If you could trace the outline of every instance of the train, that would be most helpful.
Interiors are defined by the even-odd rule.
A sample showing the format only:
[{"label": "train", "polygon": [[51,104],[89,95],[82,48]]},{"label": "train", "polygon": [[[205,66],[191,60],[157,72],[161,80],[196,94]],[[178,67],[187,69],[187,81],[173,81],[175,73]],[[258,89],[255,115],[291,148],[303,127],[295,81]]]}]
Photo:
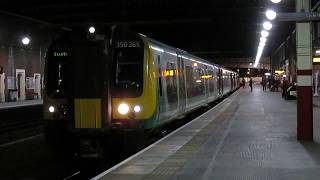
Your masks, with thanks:
[{"label": "train", "polygon": [[71,33],[52,42],[46,54],[44,77],[44,84],[43,115],[45,122],[45,132],[48,137],[55,135],[65,135],[60,139],[66,139],[71,136],[76,137],[86,145],[91,144],[86,142],[112,137],[117,133],[130,133],[130,138],[140,138],[131,133],[138,132],[144,134],[151,132],[172,121],[177,121],[187,114],[212,102],[236,90],[239,86],[239,80],[238,73],[227,69],[204,59],[195,56],[185,51],[170,46],[150,38],[142,34],[119,28],[114,27],[109,35],[76,35]]}]

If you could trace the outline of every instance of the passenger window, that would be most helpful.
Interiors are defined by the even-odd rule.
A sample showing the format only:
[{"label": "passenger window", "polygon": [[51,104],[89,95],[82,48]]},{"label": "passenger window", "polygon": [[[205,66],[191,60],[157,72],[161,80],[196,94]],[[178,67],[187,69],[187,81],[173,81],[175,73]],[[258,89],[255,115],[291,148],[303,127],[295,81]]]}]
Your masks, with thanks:
[{"label": "passenger window", "polygon": [[193,95],[193,81],[194,83],[193,74],[193,68],[191,66],[187,66],[185,67],[186,71],[186,83],[187,95],[188,97],[192,97]]},{"label": "passenger window", "polygon": [[208,73],[209,86],[209,90],[210,92],[214,92],[214,83],[213,78],[214,74],[213,71],[209,70]]},{"label": "passenger window", "polygon": [[168,61],[166,69],[164,73],[164,76],[166,80],[167,90],[168,101],[169,103],[178,101],[177,100],[177,86],[176,73],[177,71],[175,63],[169,62]]}]

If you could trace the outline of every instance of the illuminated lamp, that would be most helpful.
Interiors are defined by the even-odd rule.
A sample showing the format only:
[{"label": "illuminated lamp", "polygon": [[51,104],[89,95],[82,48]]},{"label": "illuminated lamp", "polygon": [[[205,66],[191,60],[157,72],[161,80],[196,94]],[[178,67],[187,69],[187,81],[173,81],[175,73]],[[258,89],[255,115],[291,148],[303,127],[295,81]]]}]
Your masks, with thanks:
[{"label": "illuminated lamp", "polygon": [[272,28],[272,24],[268,21],[265,21],[263,24],[264,29],[266,30],[270,30]]},{"label": "illuminated lamp", "polygon": [[313,59],[313,63],[320,63],[320,57],[314,57]]},{"label": "illuminated lamp", "polygon": [[23,37],[22,42],[24,45],[28,45],[30,43],[30,39],[27,37]]},{"label": "illuminated lamp", "polygon": [[282,1],[280,0],[270,0],[271,2],[276,4]]},{"label": "illuminated lamp", "polygon": [[275,70],[276,75],[277,74],[281,74],[285,72],[284,70]]},{"label": "illuminated lamp", "polygon": [[262,42],[266,43],[267,39],[268,38],[262,37],[260,38],[260,42]]},{"label": "illuminated lamp", "polygon": [[268,31],[262,30],[261,32],[261,36],[266,38],[267,36],[268,38],[269,32]]},{"label": "illuminated lamp", "polygon": [[269,9],[269,10],[266,11],[266,17],[270,20],[274,20],[276,18],[277,14],[275,11]]},{"label": "illuminated lamp", "polygon": [[91,34],[95,33],[95,29],[92,25],[89,29],[89,31]]}]

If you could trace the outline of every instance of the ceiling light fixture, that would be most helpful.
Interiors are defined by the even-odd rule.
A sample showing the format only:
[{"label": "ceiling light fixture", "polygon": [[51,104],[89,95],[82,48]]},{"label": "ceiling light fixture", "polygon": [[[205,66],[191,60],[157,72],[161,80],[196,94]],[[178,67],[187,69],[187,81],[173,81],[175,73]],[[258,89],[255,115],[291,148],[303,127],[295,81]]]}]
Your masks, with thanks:
[{"label": "ceiling light fixture", "polygon": [[271,0],[271,2],[276,4],[282,1],[280,0]]},{"label": "ceiling light fixture", "polygon": [[270,20],[274,20],[276,18],[277,14],[275,11],[269,9],[269,10],[266,11],[266,17]]},{"label": "ceiling light fixture", "polygon": [[30,43],[30,39],[27,37],[23,37],[22,42],[24,45],[28,45]]},{"label": "ceiling light fixture", "polygon": [[269,36],[269,32],[268,31],[262,30],[261,32],[261,36],[265,38]]},{"label": "ceiling light fixture", "polygon": [[263,24],[264,29],[266,30],[270,30],[272,27],[272,23],[268,22],[270,21],[265,21]]}]

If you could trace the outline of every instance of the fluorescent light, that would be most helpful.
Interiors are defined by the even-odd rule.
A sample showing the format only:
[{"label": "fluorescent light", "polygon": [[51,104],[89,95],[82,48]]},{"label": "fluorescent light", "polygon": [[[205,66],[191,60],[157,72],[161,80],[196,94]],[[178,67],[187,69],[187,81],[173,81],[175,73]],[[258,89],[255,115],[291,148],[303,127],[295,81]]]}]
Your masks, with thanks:
[{"label": "fluorescent light", "polygon": [[280,0],[271,0],[271,2],[276,4],[282,1]]},{"label": "fluorescent light", "polygon": [[272,27],[272,23],[268,22],[270,21],[265,21],[263,24],[264,29],[266,30],[270,30]]},{"label": "fluorescent light", "polygon": [[258,65],[263,52],[263,50],[264,48],[260,46],[259,45],[258,50],[257,55],[256,55],[254,67],[258,67],[256,66]]},{"label": "fluorescent light", "polygon": [[268,38],[262,37],[260,38],[260,42],[262,42],[266,43],[267,39]]},{"label": "fluorescent light", "polygon": [[315,51],[316,54],[320,54],[320,49],[319,49]]},{"label": "fluorescent light", "polygon": [[30,39],[28,37],[24,37],[22,40],[22,42],[24,45],[28,45],[30,43]]},{"label": "fluorescent light", "polygon": [[275,11],[269,9],[269,10],[266,11],[266,17],[270,20],[274,20],[276,18],[277,14]]},{"label": "fluorescent light", "polygon": [[320,63],[320,57],[314,57],[313,59],[313,63]]},{"label": "fluorescent light", "polygon": [[266,38],[267,36],[268,38],[269,32],[268,31],[262,30],[261,32],[261,36]]}]

